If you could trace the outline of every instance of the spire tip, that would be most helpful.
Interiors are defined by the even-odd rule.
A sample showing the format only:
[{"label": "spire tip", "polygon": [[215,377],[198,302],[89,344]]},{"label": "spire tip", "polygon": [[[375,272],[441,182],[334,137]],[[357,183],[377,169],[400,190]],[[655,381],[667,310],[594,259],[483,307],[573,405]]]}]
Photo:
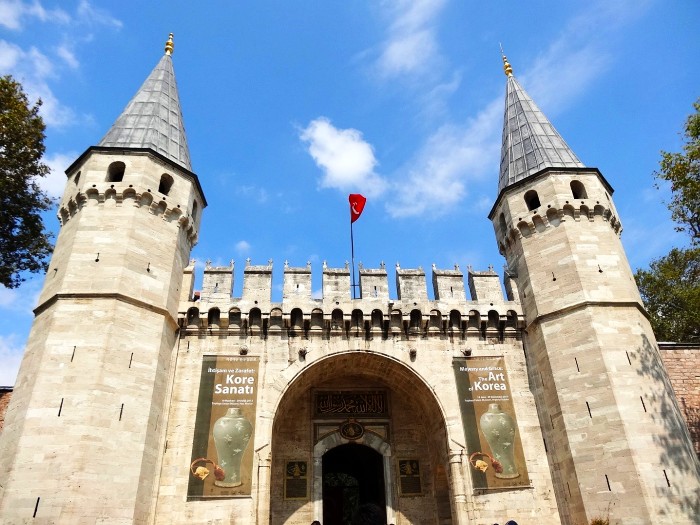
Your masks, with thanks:
[{"label": "spire tip", "polygon": [[503,68],[505,73],[507,77],[509,77],[513,76],[513,70],[504,53],[502,45],[499,42],[500,50],[501,48],[502,59],[504,64]]},{"label": "spire tip", "polygon": [[174,47],[173,37],[173,33],[170,33],[167,41],[165,45],[165,54],[168,55],[172,55]]}]

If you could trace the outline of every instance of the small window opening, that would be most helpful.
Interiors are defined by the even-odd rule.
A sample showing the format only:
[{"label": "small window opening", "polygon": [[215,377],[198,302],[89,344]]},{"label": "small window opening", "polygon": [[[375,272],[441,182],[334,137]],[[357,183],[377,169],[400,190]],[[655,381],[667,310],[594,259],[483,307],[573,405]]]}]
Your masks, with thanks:
[{"label": "small window opening", "polygon": [[172,187],[174,180],[170,175],[166,174],[162,174],[160,181],[158,190],[162,195],[168,195]]},{"label": "small window opening", "polygon": [[107,175],[107,182],[121,182],[123,179],[125,171],[125,164],[119,161],[118,162],[114,162],[109,165]]},{"label": "small window opening", "polygon": [[197,219],[198,209],[198,204],[196,200],[193,203],[192,213],[191,215],[193,220],[195,220]]},{"label": "small window opening", "polygon": [[535,210],[540,207],[540,201],[537,192],[534,190],[530,190],[524,194],[524,199],[529,211]]},{"label": "small window opening", "polygon": [[75,176],[74,181],[73,181],[75,185],[78,185],[80,178],[81,174],[80,170],[79,172],[77,172]]},{"label": "small window opening", "polygon": [[587,193],[583,184],[579,180],[571,181],[570,185],[572,193],[574,199],[587,199]]},{"label": "small window opening", "polygon": [[507,226],[505,218],[504,213],[499,214],[499,225],[501,232],[502,235],[505,235],[507,230]]}]

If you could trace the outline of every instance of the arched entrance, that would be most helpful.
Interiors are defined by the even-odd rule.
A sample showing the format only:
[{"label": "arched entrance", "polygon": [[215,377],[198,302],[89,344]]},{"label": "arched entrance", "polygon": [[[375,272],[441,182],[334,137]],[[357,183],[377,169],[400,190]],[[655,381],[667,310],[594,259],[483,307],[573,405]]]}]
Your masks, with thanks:
[{"label": "arched entrance", "polygon": [[[452,496],[449,478],[450,466],[446,423],[443,410],[433,391],[414,369],[397,359],[375,352],[337,352],[300,367],[296,374],[277,379],[286,385],[275,410],[272,431],[269,495],[271,525],[307,524],[317,520],[324,524],[345,523],[361,502],[378,502],[384,523],[452,523]],[[408,463],[415,467],[407,477],[404,466]],[[364,464],[369,465],[367,473],[353,467]],[[330,520],[326,512],[334,513]]]},{"label": "arched entrance", "polygon": [[323,523],[331,523],[341,525],[352,525],[355,517],[360,511],[368,513],[374,512],[381,523],[386,523],[384,473],[383,456],[367,446],[350,443],[333,448],[322,456]]}]

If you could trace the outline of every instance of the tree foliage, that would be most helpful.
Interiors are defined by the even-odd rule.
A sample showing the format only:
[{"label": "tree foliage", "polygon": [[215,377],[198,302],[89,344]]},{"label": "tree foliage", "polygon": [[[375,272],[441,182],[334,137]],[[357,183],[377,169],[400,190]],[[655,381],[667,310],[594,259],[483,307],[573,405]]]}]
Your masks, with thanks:
[{"label": "tree foliage", "polygon": [[660,170],[654,173],[658,179],[671,183],[672,199],[668,204],[673,219],[678,224],[677,229],[690,235],[691,247],[684,249],[673,248],[666,256],[651,262],[649,270],[637,270],[635,278],[652,323],[657,339],[666,341],[689,342],[700,342],[700,99],[694,105],[695,112],[687,118],[683,134],[684,144],[682,153],[661,152]]},{"label": "tree foliage", "polygon": [[52,207],[53,202],[38,184],[39,177],[47,176],[49,169],[42,161],[44,150],[45,126],[39,113],[40,101],[31,106],[21,85],[10,76],[2,76],[0,80],[0,284],[10,288],[17,287],[24,280],[23,273],[45,271],[51,250],[51,236],[45,229],[40,213]]},{"label": "tree foliage", "polygon": [[635,277],[641,296],[650,315],[653,329],[658,340],[700,343],[700,248],[692,247],[685,249],[673,248],[668,255],[652,262],[649,270],[637,270]]},{"label": "tree foliage", "polygon": [[679,223],[678,230],[687,232],[691,237],[691,242],[696,245],[700,242],[700,100],[694,103],[695,112],[689,116],[686,121],[683,135],[684,139],[683,152],[679,153],[662,152],[659,171],[654,174],[659,179],[670,182],[673,196],[669,204],[673,220]]}]

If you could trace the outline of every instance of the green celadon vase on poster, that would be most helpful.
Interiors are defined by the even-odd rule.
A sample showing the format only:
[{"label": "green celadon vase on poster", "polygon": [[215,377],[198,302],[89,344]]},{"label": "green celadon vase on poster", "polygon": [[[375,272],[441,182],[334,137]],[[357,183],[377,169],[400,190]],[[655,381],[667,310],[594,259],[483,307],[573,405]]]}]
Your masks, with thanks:
[{"label": "green celadon vase on poster", "polygon": [[502,472],[495,472],[495,478],[508,479],[515,478],[519,476],[515,461],[515,441],[516,427],[514,419],[508,414],[503,411],[500,405],[496,403],[492,403],[484,414],[480,417],[480,428],[491,450],[493,457],[500,462],[503,468]]},{"label": "green celadon vase on poster", "polygon": [[242,416],[241,408],[229,408],[226,414],[217,420],[214,424],[212,432],[217,453],[219,466],[224,470],[225,478],[214,482],[217,487],[236,487],[242,485],[241,476],[241,462],[245,451],[252,435],[252,424]]}]

